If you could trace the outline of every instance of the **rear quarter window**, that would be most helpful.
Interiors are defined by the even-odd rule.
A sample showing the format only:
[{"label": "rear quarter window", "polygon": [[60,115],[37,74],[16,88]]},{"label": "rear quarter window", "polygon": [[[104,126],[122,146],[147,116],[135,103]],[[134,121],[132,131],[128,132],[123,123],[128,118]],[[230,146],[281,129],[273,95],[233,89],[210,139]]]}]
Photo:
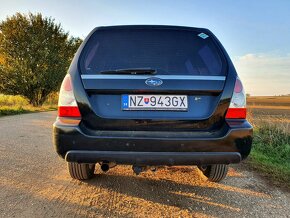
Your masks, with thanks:
[{"label": "rear quarter window", "polygon": [[[122,69],[150,68],[156,70],[157,74],[174,75],[225,75],[225,61],[221,52],[214,40],[208,33],[190,30],[166,29],[113,29],[102,28],[95,31],[85,45],[80,58],[80,66],[82,74],[98,74],[103,71],[108,71]],[[199,36],[201,32],[203,37]]]}]

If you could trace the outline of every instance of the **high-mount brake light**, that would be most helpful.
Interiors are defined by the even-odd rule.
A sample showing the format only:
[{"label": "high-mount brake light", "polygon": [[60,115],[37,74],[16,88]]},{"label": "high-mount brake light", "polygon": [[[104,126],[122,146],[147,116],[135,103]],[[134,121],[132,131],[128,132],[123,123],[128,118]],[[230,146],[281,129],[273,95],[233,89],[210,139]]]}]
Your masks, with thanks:
[{"label": "high-mount brake light", "polygon": [[241,81],[237,76],[235,83],[234,91],[231,100],[231,102],[226,115],[226,119],[246,119],[246,97],[243,86]]},{"label": "high-mount brake light", "polygon": [[61,117],[72,117],[77,118],[81,117],[81,115],[77,105],[75,97],[74,98],[73,88],[70,75],[68,74],[67,74],[64,79],[62,83],[59,95],[58,108],[58,116]]}]

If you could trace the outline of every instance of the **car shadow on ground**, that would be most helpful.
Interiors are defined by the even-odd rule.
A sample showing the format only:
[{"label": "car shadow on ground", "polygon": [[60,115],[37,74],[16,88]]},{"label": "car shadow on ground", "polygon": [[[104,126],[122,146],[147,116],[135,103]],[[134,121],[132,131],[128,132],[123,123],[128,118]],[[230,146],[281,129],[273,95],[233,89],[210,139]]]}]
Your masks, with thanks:
[{"label": "car shadow on ground", "polygon": [[[221,183],[213,183],[206,181],[206,178],[194,167],[164,167],[154,173],[150,171],[145,172],[136,177],[129,166],[118,166],[106,173],[101,173],[98,169],[96,175],[93,179],[85,181],[79,181],[71,178],[65,169],[59,167],[57,173],[52,168],[49,174],[39,173],[34,174],[35,177],[31,178],[31,175],[22,172],[21,176],[15,176],[12,181],[9,176],[1,177],[4,182],[1,186],[6,201],[10,202],[8,208],[0,208],[9,217],[21,215],[23,217],[57,217],[61,216],[66,217],[184,217],[206,217],[210,216],[219,217],[225,217],[257,215],[257,210],[270,206],[277,206],[268,194],[263,189],[257,190],[256,186],[251,185],[253,180],[239,171],[235,171],[231,170],[228,177]],[[278,209],[272,208],[273,213],[276,213]],[[259,210],[258,214],[265,214]],[[33,187],[31,184],[32,180],[34,183]]]},{"label": "car shadow on ground", "polygon": [[242,177],[241,173],[233,172],[223,183],[215,183],[209,182],[199,173],[197,169],[182,167],[170,167],[162,170],[161,174],[156,173],[146,172],[140,176],[118,174],[117,170],[112,173],[102,174],[96,175],[94,179],[84,182],[91,186],[100,187],[111,190],[120,194],[143,200],[167,206],[180,208],[178,209],[204,213],[208,210],[217,214],[230,215],[238,214],[244,210],[241,206],[244,202],[234,201],[236,197],[242,198],[251,205],[249,198],[257,198],[270,198],[270,196],[265,193],[245,188],[240,188],[230,184],[232,179],[238,179],[234,177]]}]

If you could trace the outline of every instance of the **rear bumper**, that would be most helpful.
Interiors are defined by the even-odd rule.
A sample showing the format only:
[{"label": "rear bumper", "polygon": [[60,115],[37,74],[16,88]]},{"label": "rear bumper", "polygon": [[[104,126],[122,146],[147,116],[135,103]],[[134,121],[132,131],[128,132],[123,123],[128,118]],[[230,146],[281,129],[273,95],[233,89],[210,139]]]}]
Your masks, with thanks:
[{"label": "rear bumper", "polygon": [[201,133],[178,132],[176,133],[161,132],[113,131],[99,131],[94,133],[87,131],[80,126],[66,125],[58,120],[54,123],[53,130],[53,140],[55,148],[58,154],[69,162],[90,163],[94,163],[102,161],[110,161],[122,164],[157,165],[192,165],[237,163],[248,156],[250,152],[252,143],[252,126],[246,121],[232,121],[222,130],[218,132],[205,134]]},{"label": "rear bumper", "polygon": [[114,162],[118,164],[146,165],[171,165],[169,166],[178,165],[193,165],[216,164],[223,164],[238,163],[241,161],[241,157],[240,153],[236,152],[135,152],[113,151],[77,151],[73,150],[68,152],[65,157],[66,161],[70,162],[87,163],[94,163],[104,161]]}]

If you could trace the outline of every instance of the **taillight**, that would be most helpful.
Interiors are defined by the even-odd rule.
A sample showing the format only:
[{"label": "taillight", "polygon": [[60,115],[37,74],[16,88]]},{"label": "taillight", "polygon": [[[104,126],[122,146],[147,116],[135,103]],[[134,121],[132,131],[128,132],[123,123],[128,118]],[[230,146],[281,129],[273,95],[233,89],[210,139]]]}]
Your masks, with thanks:
[{"label": "taillight", "polygon": [[245,119],[246,117],[246,97],[243,86],[241,80],[237,77],[235,84],[233,95],[232,94],[231,102],[226,115],[226,119]]},{"label": "taillight", "polygon": [[67,74],[64,79],[62,83],[59,95],[58,108],[58,116],[61,117],[81,117],[81,115],[77,105],[75,97],[74,98],[73,88],[70,75],[68,74]]}]

